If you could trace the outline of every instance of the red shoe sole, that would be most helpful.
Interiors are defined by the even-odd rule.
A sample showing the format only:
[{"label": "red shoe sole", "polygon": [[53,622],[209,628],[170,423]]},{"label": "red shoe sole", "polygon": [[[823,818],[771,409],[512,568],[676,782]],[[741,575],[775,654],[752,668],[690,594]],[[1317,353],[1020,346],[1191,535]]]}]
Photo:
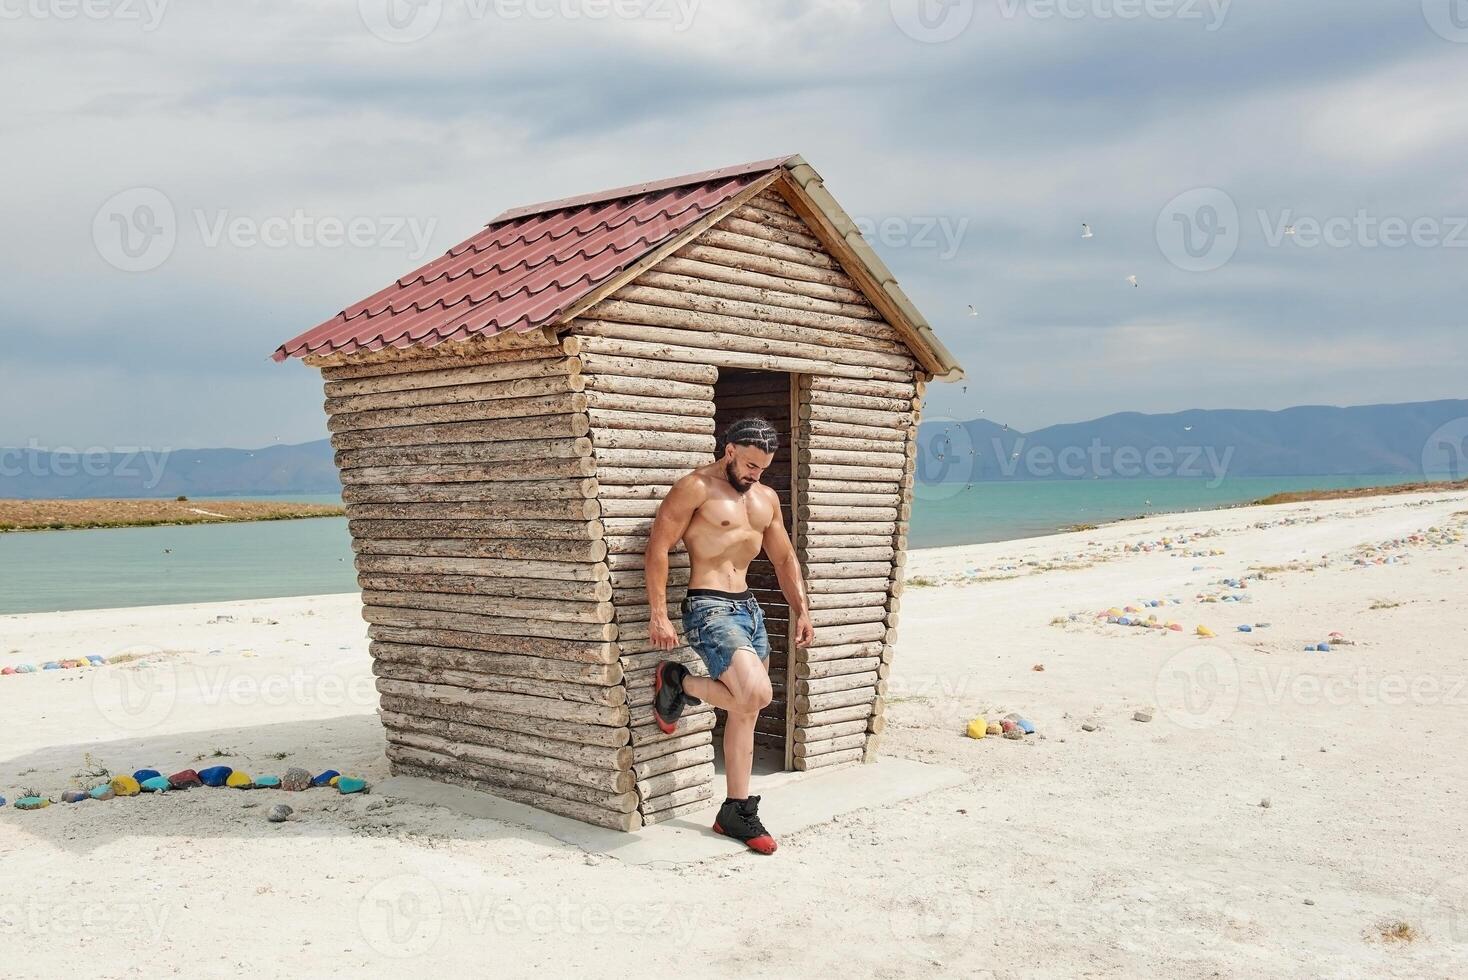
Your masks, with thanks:
[{"label": "red shoe sole", "polygon": [[[764,855],[773,854],[778,848],[778,844],[773,838],[766,835],[761,837],[754,838],[748,841],[743,841],[751,850]],[[725,833],[719,824],[715,822],[712,828],[715,833],[738,840]],[[765,849],[764,842],[768,842],[768,849]]]},{"label": "red shoe sole", "polygon": [[656,708],[657,698],[663,686],[661,665],[655,670],[654,681],[654,690],[655,698],[653,704],[653,709],[655,721],[661,731],[665,734],[672,734],[676,732],[676,722],[670,724],[661,717]]}]

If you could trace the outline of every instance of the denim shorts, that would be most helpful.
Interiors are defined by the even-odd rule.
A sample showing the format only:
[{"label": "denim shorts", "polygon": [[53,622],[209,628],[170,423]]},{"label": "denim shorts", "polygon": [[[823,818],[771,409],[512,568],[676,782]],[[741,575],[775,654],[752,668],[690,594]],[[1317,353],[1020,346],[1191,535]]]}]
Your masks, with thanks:
[{"label": "denim shorts", "polygon": [[752,595],[745,598],[729,597],[725,594],[712,595],[690,595],[681,604],[682,620],[687,643],[703,660],[711,678],[718,679],[730,666],[735,651],[741,648],[752,649],[762,661],[768,661],[770,649],[763,613],[757,601]]}]

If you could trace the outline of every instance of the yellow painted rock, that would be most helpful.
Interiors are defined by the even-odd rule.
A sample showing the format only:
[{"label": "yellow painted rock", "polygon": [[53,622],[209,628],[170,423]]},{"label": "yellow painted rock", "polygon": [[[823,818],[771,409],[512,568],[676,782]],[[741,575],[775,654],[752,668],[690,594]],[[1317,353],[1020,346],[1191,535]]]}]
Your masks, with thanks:
[{"label": "yellow painted rock", "polygon": [[329,781],[329,785],[333,787],[337,787],[340,777],[339,775],[337,776],[333,776]]},{"label": "yellow painted rock", "polygon": [[1196,627],[1196,635],[1203,637],[1212,637],[1216,635],[1212,630],[1201,624]]},{"label": "yellow painted rock", "polygon": [[127,775],[120,775],[112,778],[109,784],[117,797],[129,797],[138,795],[141,791],[139,782],[134,777]]},{"label": "yellow painted rock", "polygon": [[253,787],[253,781],[249,775],[241,771],[235,770],[226,778],[226,786],[234,788],[247,789]]},{"label": "yellow painted rock", "polygon": [[987,730],[987,721],[982,717],[973,718],[968,724],[967,729],[967,736],[974,739],[981,739],[985,737]]}]

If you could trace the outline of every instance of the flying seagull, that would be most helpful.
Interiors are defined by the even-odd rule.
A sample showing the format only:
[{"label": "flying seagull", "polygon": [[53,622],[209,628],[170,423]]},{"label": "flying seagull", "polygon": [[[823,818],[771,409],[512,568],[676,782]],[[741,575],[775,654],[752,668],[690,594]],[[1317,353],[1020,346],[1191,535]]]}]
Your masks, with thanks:
[{"label": "flying seagull", "polygon": [[980,315],[979,314],[975,307],[971,304],[968,304],[968,308],[969,316],[976,318]]},{"label": "flying seagull", "polygon": [[1131,275],[1127,277],[1127,281],[1134,287],[1139,287],[1139,283],[1136,275]]},{"label": "flying seagull", "polygon": [[1088,223],[1083,222],[1082,227],[1083,231],[1081,237],[1084,239],[1094,238],[1092,230]]},{"label": "flying seagull", "polygon": [[1296,229],[1294,225],[1287,225],[1283,233],[1287,236],[1295,236],[1296,232]]},{"label": "flying seagull", "polygon": [[1185,431],[1191,431],[1193,427],[1192,425],[1187,425],[1189,426],[1185,426]]}]

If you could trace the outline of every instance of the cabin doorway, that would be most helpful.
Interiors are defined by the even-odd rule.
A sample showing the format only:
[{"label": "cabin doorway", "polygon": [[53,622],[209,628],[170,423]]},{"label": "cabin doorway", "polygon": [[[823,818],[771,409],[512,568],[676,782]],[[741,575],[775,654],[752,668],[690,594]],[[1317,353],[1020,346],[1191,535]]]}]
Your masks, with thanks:
[{"label": "cabin doorway", "polygon": [[[793,436],[797,421],[797,375],[780,372],[721,368],[714,390],[715,430],[720,437],[730,424],[747,416],[760,416],[779,432],[780,448],[761,481],[779,495],[786,528],[798,547],[796,519],[797,449]],[[746,577],[764,612],[771,650],[769,668],[774,700],[762,711],[756,727],[755,773],[793,769],[793,683],[789,674],[792,658],[789,609],[770,562],[763,552],[753,562]],[[722,771],[722,745],[723,713],[719,712],[719,722],[714,734],[718,765]],[[722,456],[723,443],[717,443],[716,452]]]}]

